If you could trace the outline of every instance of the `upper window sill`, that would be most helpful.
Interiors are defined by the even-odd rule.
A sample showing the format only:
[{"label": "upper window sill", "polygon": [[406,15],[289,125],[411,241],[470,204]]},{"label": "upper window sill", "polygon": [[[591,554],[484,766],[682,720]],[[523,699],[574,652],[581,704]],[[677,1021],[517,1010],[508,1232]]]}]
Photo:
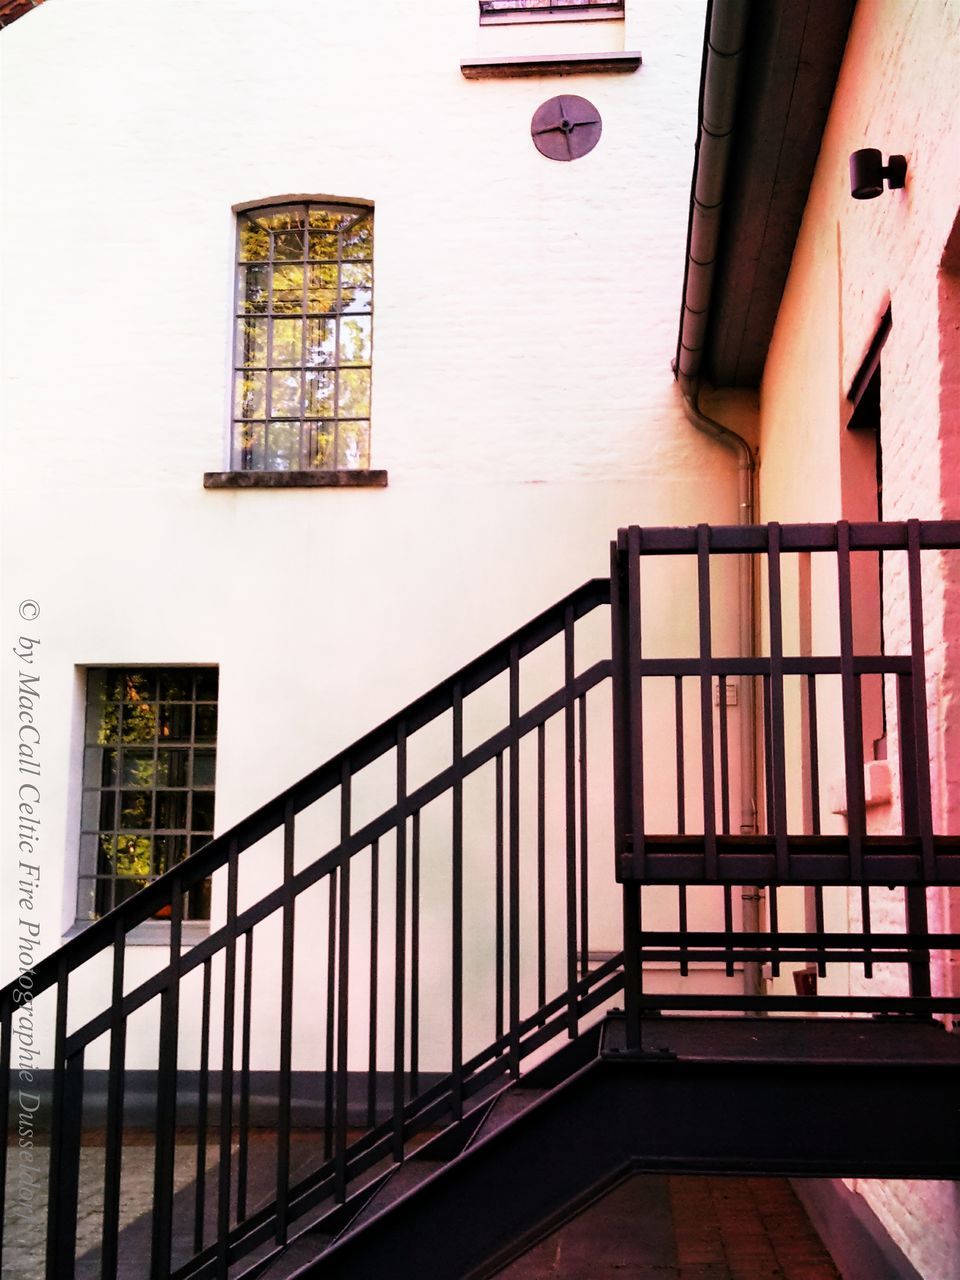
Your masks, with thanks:
[{"label": "upper window sill", "polygon": [[630,51],[607,53],[589,53],[505,56],[490,58],[461,59],[461,72],[466,79],[507,78],[594,73],[633,73],[641,66],[640,52]]},{"label": "upper window sill", "polygon": [[535,8],[527,9],[497,10],[485,12],[481,10],[480,19],[480,26],[532,24],[550,24],[560,22],[609,21],[624,20],[624,9],[622,4],[599,4],[580,7]]},{"label": "upper window sill", "polygon": [[291,488],[329,487],[334,488],[387,487],[387,472],[383,470],[303,470],[282,472],[252,471],[209,472],[204,474],[203,483],[206,489]]}]

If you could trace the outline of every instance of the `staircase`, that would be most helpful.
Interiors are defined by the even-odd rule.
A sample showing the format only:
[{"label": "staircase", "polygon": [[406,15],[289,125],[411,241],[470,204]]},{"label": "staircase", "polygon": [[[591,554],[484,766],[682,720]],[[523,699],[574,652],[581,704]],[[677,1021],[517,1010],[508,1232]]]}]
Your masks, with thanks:
[{"label": "staircase", "polygon": [[[934,1017],[960,1011],[960,999],[939,986],[937,958],[960,948],[960,937],[928,925],[930,888],[960,883],[960,840],[936,831],[931,794],[921,560],[960,548],[956,524],[623,530],[612,550],[611,579],[588,582],[38,963],[30,976],[33,1018],[48,1036],[49,1155],[44,1276],[49,1280],[91,1276],[188,1280],[288,1276],[488,1276],[632,1170],[749,1171],[806,1176],[958,1177],[960,1048]],[[838,579],[839,653],[804,657],[784,654],[782,564],[795,555],[831,556]],[[716,560],[741,555],[763,566],[770,655],[715,656],[710,591]],[[850,616],[850,561],[896,551],[907,566],[906,640],[878,654],[857,651]],[[879,677],[890,707],[889,749],[898,771],[893,831],[875,832],[866,821],[861,703],[866,683]],[[731,831],[733,760],[727,686],[758,711],[762,832]],[[662,575],[671,564],[693,566],[695,654],[663,656],[662,600],[677,604]],[[15,1129],[22,979],[0,991],[0,1105],[5,1127]],[[820,775],[831,746],[822,730],[839,695],[847,831],[829,831]],[[207,939],[183,951],[183,902],[210,876],[218,910]],[[159,915],[171,921],[165,960],[146,974],[127,944],[131,929]],[[148,1212],[124,1199],[137,1142],[152,1164]],[[760,930],[743,926],[735,886],[762,885],[768,908]],[[853,888],[859,914],[845,929],[825,924]],[[744,992],[743,965],[766,966],[767,990]],[[805,821],[796,823],[790,777],[802,763]],[[92,1241],[85,1212],[91,1182],[103,1202]],[[794,738],[791,681],[807,709]],[[102,1111],[102,1158],[88,1158]]]}]

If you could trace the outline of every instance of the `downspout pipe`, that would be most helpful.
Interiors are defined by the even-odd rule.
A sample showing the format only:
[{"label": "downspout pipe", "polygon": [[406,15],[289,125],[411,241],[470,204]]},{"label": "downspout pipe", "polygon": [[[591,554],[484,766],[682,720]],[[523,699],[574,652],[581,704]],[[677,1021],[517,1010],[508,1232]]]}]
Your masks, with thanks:
[{"label": "downspout pipe", "polygon": [[[709,0],[706,16],[698,131],[691,194],[682,310],[674,372],[679,383],[685,412],[692,425],[738,456],[738,524],[753,524],[756,518],[756,458],[745,438],[701,411],[699,403],[702,367],[729,167],[733,147],[738,95],[746,53],[749,0]],[[739,682],[740,834],[755,834],[758,828],[756,796],[757,754],[755,693],[752,679],[742,676]],[[757,651],[754,565],[752,556],[738,556],[738,645],[740,656],[753,657]],[[742,887],[742,925],[745,932],[759,932],[761,922],[761,890],[756,886]],[[746,962],[743,971],[744,994],[751,996],[763,994],[762,969],[756,962]]]}]

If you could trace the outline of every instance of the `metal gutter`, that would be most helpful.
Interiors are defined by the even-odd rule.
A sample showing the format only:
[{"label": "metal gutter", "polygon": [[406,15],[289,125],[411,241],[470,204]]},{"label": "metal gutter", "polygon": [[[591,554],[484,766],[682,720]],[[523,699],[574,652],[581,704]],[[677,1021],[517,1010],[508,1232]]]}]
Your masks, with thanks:
[{"label": "metal gutter", "polygon": [[699,105],[699,117],[691,193],[682,311],[674,370],[685,396],[695,396],[702,362],[730,161],[733,149],[735,116],[744,65],[750,0],[710,0],[707,7]]}]

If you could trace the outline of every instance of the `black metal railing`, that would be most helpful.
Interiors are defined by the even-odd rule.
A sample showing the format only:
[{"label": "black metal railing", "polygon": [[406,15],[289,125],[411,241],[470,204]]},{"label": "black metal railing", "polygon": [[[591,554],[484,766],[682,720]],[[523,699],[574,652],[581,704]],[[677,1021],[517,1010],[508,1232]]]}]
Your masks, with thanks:
[{"label": "black metal railing", "polygon": [[[105,1279],[129,1272],[129,1250],[140,1250],[152,1277],[233,1277],[244,1258],[262,1260],[375,1177],[383,1162],[401,1160],[418,1131],[462,1117],[466,1105],[497,1081],[518,1076],[521,1061],[556,1037],[576,1037],[584,1016],[607,1001],[623,982],[618,956],[590,965],[590,840],[609,841],[610,785],[587,772],[587,740],[590,724],[609,724],[609,582],[586,584],[100,920],[0,993],[0,1098],[5,1132],[17,1105],[15,1036],[25,989],[48,1069],[41,1090],[50,1094],[48,1150],[46,1280],[67,1280],[92,1259]],[[120,1191],[134,1137],[153,1165],[148,1223],[131,1224]],[[181,947],[184,897],[213,875],[211,935],[186,951]],[[163,909],[170,916],[169,944],[153,971],[127,941],[131,930]],[[102,1190],[103,1206],[97,1241],[78,1236],[78,1208]],[[103,1124],[102,1141],[92,1166],[84,1133]]]},{"label": "black metal railing", "polygon": [[[948,658],[943,623],[956,603],[960,522],[622,529],[612,549],[616,771],[616,877],[624,884],[626,983],[634,1036],[644,1008],[931,1013],[960,1012],[960,999],[936,980],[960,936],[928,924],[928,893],[960,882],[960,836],[938,828],[931,781],[932,758],[950,764],[937,688]],[[737,653],[725,611],[717,609],[718,587],[739,556],[754,557],[760,628],[756,654]],[[748,716],[756,725],[755,819],[744,818],[730,716]],[[741,993],[705,988],[697,971],[712,963],[731,977],[747,965],[763,966],[772,989]],[[696,637],[686,656],[680,656],[663,609],[664,600],[696,604],[686,633]],[[746,928],[735,886],[762,888],[765,910]],[[656,990],[656,973],[666,965],[690,980],[683,990]],[[781,973],[794,974],[795,991],[777,988]]]}]

